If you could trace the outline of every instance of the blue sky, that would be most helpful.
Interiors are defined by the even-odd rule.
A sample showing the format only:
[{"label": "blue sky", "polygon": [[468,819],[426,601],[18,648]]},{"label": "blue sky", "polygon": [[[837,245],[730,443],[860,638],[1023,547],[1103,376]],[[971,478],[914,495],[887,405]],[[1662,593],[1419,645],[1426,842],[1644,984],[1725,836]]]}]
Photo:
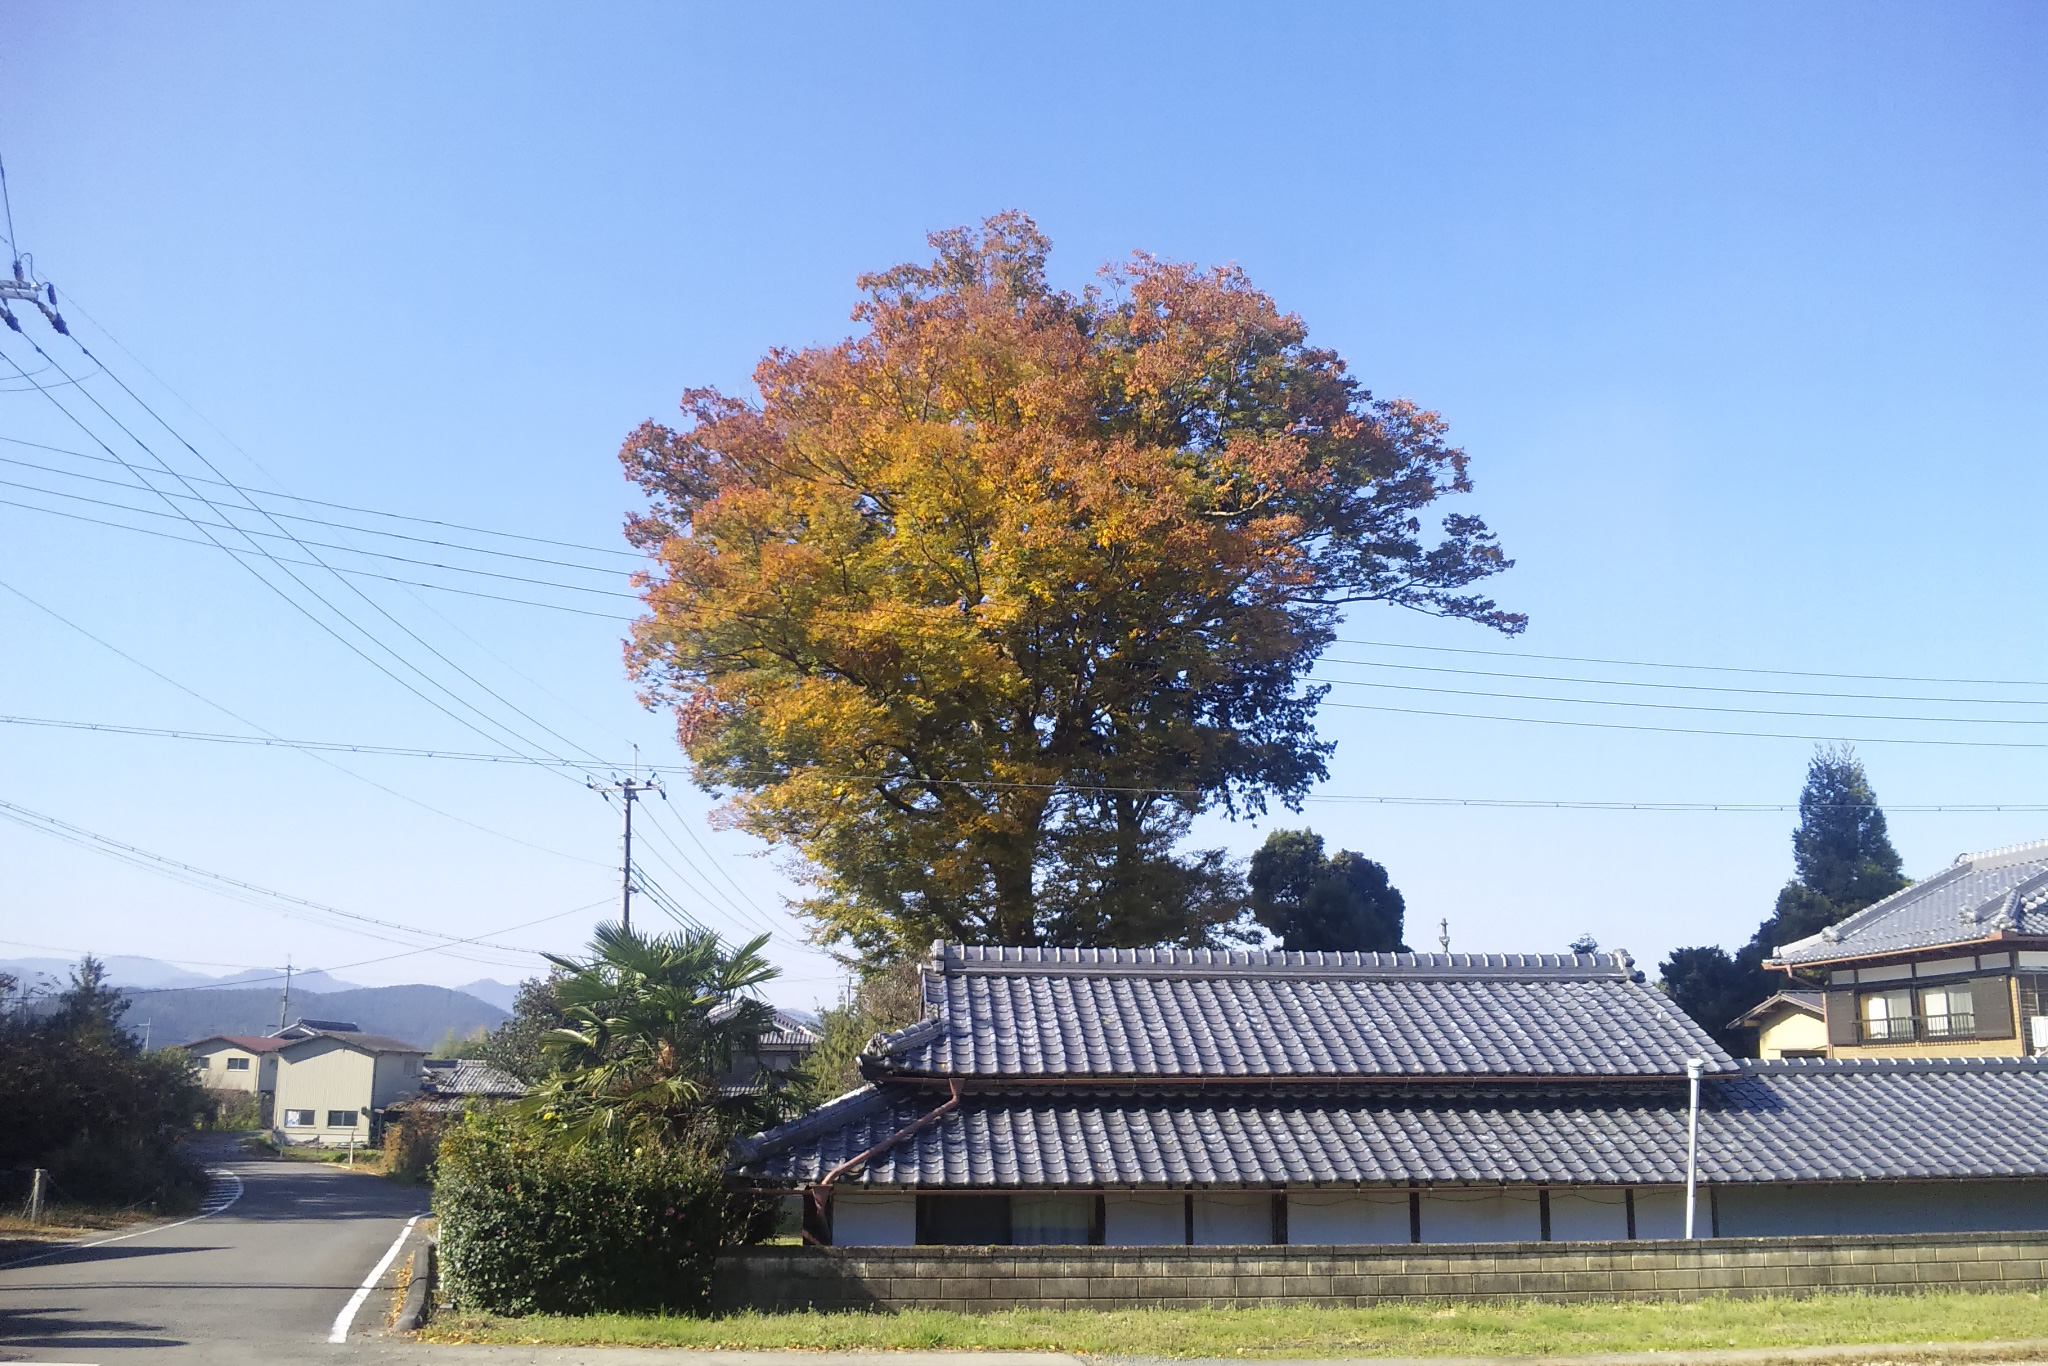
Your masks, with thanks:
[{"label": "blue sky", "polygon": [[[22,6],[0,46],[0,130],[19,241],[73,309],[82,339],[230,478],[257,488],[599,548],[497,547],[604,564],[630,500],[613,458],[623,434],[695,383],[741,389],[763,350],[844,336],[856,273],[920,255],[923,232],[1015,207],[1038,216],[1068,284],[1133,249],[1243,266],[1374,388],[1440,409],[1473,458],[1474,498],[1519,562],[1497,591],[1533,621],[1522,641],[1385,610],[1358,611],[1324,671],[1342,702],[1466,715],[1326,709],[1337,752],[1324,796],[1789,803],[1812,742],[1602,726],[1857,737],[1911,873],[1926,875],[1961,851],[2048,836],[2048,813],[1904,811],[1937,804],[2047,804],[2048,727],[2047,672],[2038,546],[2048,405],[2048,12],[2024,5],[1043,5],[1026,12],[942,6]],[[300,753],[0,725],[0,798],[188,863],[362,915],[525,947],[573,948],[611,895],[618,819],[577,777],[404,758],[348,758],[356,778]],[[1448,917],[1455,949],[1554,950],[1582,930],[1651,961],[1678,943],[1744,940],[1789,872],[1790,813],[1401,806],[1320,799],[1296,819],[1389,865],[1422,947]],[[221,553],[0,504],[0,579],[213,702],[288,737],[475,749],[479,738],[362,662]],[[169,882],[15,825],[0,824],[0,957],[85,948],[238,966],[354,964],[410,947]],[[637,708],[620,664],[619,623],[357,578],[365,597],[534,720],[603,755],[676,762],[666,722]],[[247,727],[1,592],[0,713],[246,733]],[[790,1005],[832,998],[837,973],[784,911],[779,856],[704,824],[708,801],[677,775],[669,799],[670,891],[721,930],[773,922]],[[82,430],[0,364],[0,435],[99,454]],[[517,977],[524,958],[476,950],[363,964],[340,975],[367,982]],[[199,462],[101,378],[51,391],[118,445],[88,391],[188,473]],[[1559,664],[1533,655],[2040,684],[1928,684]],[[323,590],[485,711],[507,714],[331,578]],[[1602,680],[1576,684],[1387,669],[1391,663]],[[1245,854],[1276,821],[1198,832]],[[119,470],[11,445],[1,455],[118,477]],[[7,466],[0,478],[101,495],[70,477]],[[0,490],[12,501],[160,524],[36,493]],[[1519,695],[1491,699],[1356,686],[1372,682]],[[1822,696],[1630,688],[1658,681]],[[539,595],[624,612],[630,602],[548,589]],[[619,586],[592,573],[527,564],[536,575]],[[1507,651],[1520,658],[1389,649],[1388,644]],[[41,361],[10,332],[0,349],[33,371]],[[24,324],[74,374],[78,355]]]}]

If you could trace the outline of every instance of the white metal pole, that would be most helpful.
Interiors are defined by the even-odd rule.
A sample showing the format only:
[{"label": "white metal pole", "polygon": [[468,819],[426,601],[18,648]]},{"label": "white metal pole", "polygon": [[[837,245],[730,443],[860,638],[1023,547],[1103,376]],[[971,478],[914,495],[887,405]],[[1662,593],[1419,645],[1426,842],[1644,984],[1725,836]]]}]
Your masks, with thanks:
[{"label": "white metal pole", "polygon": [[33,1170],[29,1206],[29,1223],[35,1225],[40,1223],[44,1199],[43,1193],[46,1174],[44,1169],[38,1168]]},{"label": "white metal pole", "polygon": [[1700,1084],[1704,1066],[1703,1058],[1689,1059],[1686,1065],[1690,1091],[1688,1150],[1686,1175],[1685,1238],[1689,1240],[1695,1238],[1695,1231]]}]

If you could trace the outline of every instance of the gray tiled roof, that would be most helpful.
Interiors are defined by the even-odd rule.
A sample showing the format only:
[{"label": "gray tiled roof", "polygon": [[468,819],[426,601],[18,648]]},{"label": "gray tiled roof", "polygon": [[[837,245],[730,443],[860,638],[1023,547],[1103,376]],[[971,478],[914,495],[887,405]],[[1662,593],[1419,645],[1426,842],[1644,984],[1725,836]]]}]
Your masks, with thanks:
[{"label": "gray tiled roof", "polygon": [[1779,959],[1792,963],[1820,961],[1978,941],[2009,931],[2030,935],[2048,935],[2048,840],[1960,856],[1951,867],[1868,907],[1816,935],[1777,948]]},{"label": "gray tiled roof", "polygon": [[1247,951],[1016,949],[937,945],[924,974],[926,1020],[872,1041],[862,1067],[868,1077],[1325,1079],[1463,1076],[1648,1078],[1682,1076],[1687,1058],[1704,1057],[1711,1072],[1731,1072],[1736,1065],[1697,1025],[1641,980],[1627,956],[1303,953]]},{"label": "gray tiled roof", "polygon": [[[1683,1181],[1688,1107],[1682,1086],[1653,1095],[1564,1087],[1441,1087],[1315,1095],[1063,1092],[968,1094],[956,1111],[842,1179],[851,1184],[956,1187],[1255,1185],[1439,1182],[1656,1184]],[[1702,1180],[1723,1183],[2048,1175],[2048,1059],[1899,1060],[1744,1061],[1738,1074],[1703,1083],[1700,1160]],[[806,1183],[927,1114],[943,1097],[931,1088],[892,1083],[855,1092],[735,1149],[742,1171],[774,1183]]]},{"label": "gray tiled roof", "polygon": [[422,1067],[422,1089],[435,1096],[446,1098],[514,1098],[525,1095],[528,1088],[515,1077],[498,1068],[477,1060],[467,1059],[429,1060]]}]

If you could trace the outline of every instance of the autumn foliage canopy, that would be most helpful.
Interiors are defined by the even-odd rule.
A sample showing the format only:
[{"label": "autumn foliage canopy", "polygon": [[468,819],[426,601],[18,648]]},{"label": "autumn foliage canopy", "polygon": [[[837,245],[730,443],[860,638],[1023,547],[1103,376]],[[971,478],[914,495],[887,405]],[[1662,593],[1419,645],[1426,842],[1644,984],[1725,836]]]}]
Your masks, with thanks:
[{"label": "autumn foliage canopy", "polygon": [[699,783],[730,796],[726,818],[797,853],[820,936],[882,960],[940,937],[984,944],[1207,944],[1242,913],[1239,877],[1219,852],[1179,849],[1194,814],[1217,807],[1237,816],[1296,802],[1326,773],[1313,715],[1324,690],[1302,682],[1348,603],[1385,602],[1516,632],[1523,623],[1472,587],[1509,564],[1479,518],[1452,514],[1427,533],[1418,514],[1442,496],[1469,491],[1466,455],[1445,443],[1442,420],[1406,401],[1375,399],[1234,266],[1205,270],[1138,254],[1077,295],[1047,284],[1048,242],[1027,216],[1007,214],[930,237],[938,259],[861,277],[860,334],[832,347],[772,352],[756,367],[757,401],[689,390],[680,430],[648,422],[627,439],[621,458],[650,501],[627,533],[659,558],[628,653],[649,702],[672,705]]}]

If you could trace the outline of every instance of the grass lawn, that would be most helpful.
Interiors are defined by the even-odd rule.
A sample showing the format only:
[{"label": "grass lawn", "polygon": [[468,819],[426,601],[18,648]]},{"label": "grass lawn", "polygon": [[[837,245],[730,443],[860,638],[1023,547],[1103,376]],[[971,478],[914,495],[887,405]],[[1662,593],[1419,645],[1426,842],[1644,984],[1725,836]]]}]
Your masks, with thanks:
[{"label": "grass lawn", "polygon": [[1531,1355],[1870,1342],[1961,1342],[2048,1336],[2048,1301],[2039,1293],[1903,1296],[1836,1294],[1803,1298],[1719,1299],[1601,1304],[1417,1304],[1360,1309],[1299,1307],[1193,1310],[1059,1311],[744,1314],[718,1318],[617,1315],[506,1318],[446,1311],[420,1335],[429,1341],[784,1349],[996,1349],[1177,1356]]}]

